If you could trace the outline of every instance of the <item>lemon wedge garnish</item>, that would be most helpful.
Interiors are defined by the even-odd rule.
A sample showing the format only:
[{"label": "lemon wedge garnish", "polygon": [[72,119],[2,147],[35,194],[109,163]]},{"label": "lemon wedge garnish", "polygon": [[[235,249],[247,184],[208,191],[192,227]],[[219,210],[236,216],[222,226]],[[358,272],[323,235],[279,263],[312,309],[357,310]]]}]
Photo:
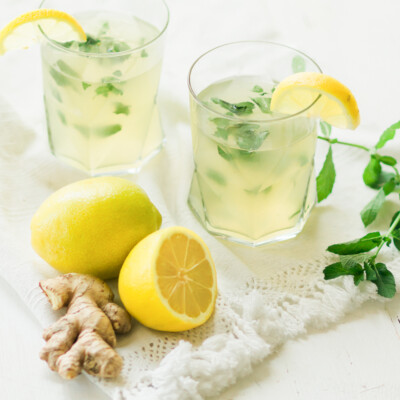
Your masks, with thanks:
[{"label": "lemon wedge garnish", "polygon": [[171,227],[152,233],[136,245],[126,259],[121,270],[118,283],[121,300],[130,314],[145,326],[162,331],[180,331],[190,329],[200,325],[207,321],[214,310],[217,293],[217,285],[215,267],[209,251],[203,240],[195,233],[184,227]]},{"label": "lemon wedge garnish", "polygon": [[3,54],[10,50],[19,49],[26,49],[32,44],[38,42],[43,36],[39,26],[47,36],[53,40],[60,42],[64,42],[74,40],[86,42],[86,35],[80,24],[70,15],[62,11],[47,9],[39,9],[23,14],[16,18],[4,27],[0,32],[0,54]]},{"label": "lemon wedge garnish", "polygon": [[324,74],[315,72],[301,72],[289,76],[281,81],[277,86],[271,98],[271,111],[287,114],[296,114],[310,106],[315,100],[315,104],[306,111],[306,115],[310,117],[318,117],[330,124],[336,127],[344,129],[354,129],[360,124],[360,119],[359,110],[355,98],[349,89],[339,81],[334,78]]}]

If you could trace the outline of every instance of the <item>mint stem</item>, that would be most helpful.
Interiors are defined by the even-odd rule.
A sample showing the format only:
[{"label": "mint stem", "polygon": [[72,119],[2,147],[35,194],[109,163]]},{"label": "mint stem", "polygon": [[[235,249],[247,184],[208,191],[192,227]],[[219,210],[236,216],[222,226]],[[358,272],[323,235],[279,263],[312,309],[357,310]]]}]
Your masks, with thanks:
[{"label": "mint stem", "polygon": [[373,257],[371,257],[375,260],[383,246],[386,242],[386,239],[388,239],[397,225],[400,221],[400,212],[392,223],[386,235],[382,236],[382,238],[381,242],[378,247]]},{"label": "mint stem", "polygon": [[319,139],[326,141],[331,144],[339,144],[358,148],[368,152],[370,152],[370,149],[364,146],[358,144],[340,141],[336,139],[332,139],[321,136],[318,136],[318,140]]}]

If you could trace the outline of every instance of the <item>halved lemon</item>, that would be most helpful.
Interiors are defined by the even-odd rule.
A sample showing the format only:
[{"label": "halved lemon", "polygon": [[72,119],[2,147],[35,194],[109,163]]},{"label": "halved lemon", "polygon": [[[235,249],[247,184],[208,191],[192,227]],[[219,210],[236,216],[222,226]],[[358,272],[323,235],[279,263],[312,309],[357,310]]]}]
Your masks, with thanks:
[{"label": "halved lemon", "polygon": [[344,129],[354,129],[360,124],[360,118],[358,106],[354,96],[348,88],[333,77],[317,72],[301,72],[289,76],[281,81],[277,86],[271,98],[271,110],[277,112],[285,114],[296,114],[309,106],[316,100],[315,104],[307,110],[306,115],[312,117],[318,117],[330,124],[336,127]]},{"label": "halved lemon", "polygon": [[217,283],[215,267],[210,253],[204,241],[196,234],[187,228],[174,226],[152,233],[136,245],[126,259],[120,272],[118,285],[121,299],[128,312],[142,324],[152,329],[175,332],[194,328],[206,322],[210,317],[214,309],[217,293]]},{"label": "halved lemon", "polygon": [[10,50],[19,49],[26,49],[32,44],[38,42],[43,35],[39,28],[39,26],[48,37],[59,42],[64,42],[74,40],[86,42],[86,35],[80,24],[69,14],[61,11],[49,9],[39,9],[23,14],[16,18],[4,27],[0,32],[0,55]]}]

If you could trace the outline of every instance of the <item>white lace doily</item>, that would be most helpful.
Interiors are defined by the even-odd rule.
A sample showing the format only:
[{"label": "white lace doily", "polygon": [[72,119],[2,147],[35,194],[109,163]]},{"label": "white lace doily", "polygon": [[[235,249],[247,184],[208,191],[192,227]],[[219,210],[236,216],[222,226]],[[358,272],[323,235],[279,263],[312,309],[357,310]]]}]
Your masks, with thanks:
[{"label": "white lace doily", "polygon": [[[197,399],[214,396],[241,377],[250,373],[254,364],[264,359],[276,349],[278,345],[305,332],[310,328],[324,328],[369,299],[377,298],[375,286],[366,281],[355,287],[350,276],[325,283],[322,273],[323,267],[332,262],[334,258],[323,250],[331,243],[352,239],[365,233],[358,212],[374,192],[362,185],[361,174],[366,161],[365,155],[354,149],[334,148],[338,179],[333,195],[314,210],[304,230],[296,239],[257,249],[247,248],[217,240],[205,232],[189,211],[186,201],[191,174],[191,145],[187,124],[180,124],[169,141],[166,149],[144,169],[137,180],[160,210],[164,219],[163,225],[184,225],[196,231],[205,239],[211,250],[218,270],[219,294],[215,314],[204,326],[185,332],[172,334],[153,331],[136,324],[132,332],[119,338],[117,348],[124,359],[124,367],[120,379],[113,381],[92,379],[114,399],[160,399],[164,400]],[[0,266],[0,273],[19,292],[44,326],[59,316],[54,313],[37,286],[38,280],[56,274],[32,253],[29,243],[29,219],[43,200],[54,190],[84,176],[61,164],[48,154],[43,138],[38,137],[34,130],[21,123],[15,113],[4,102],[0,111],[3,124],[0,147],[0,219],[1,223],[0,244],[3,261]],[[398,280],[400,276],[400,263],[395,250],[388,250],[383,256]],[[389,215],[394,211],[396,204],[389,202],[373,228],[384,229]]]}]

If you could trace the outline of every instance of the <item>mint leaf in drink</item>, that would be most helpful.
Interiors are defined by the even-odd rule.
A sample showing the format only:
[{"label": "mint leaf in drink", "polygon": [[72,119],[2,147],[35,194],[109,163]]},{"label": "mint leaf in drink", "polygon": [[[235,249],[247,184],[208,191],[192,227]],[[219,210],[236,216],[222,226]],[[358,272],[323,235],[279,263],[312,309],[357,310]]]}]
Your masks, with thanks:
[{"label": "mint leaf in drink", "polygon": [[324,137],[328,138],[330,137],[332,128],[330,124],[324,121],[320,121],[320,127],[321,133],[322,133]]},{"label": "mint leaf in drink", "polygon": [[59,72],[55,69],[50,67],[49,71],[56,84],[61,87],[65,87],[71,85],[71,81],[66,76]]},{"label": "mint leaf in drink", "polygon": [[83,90],[85,90],[91,86],[92,85],[86,82],[82,81],[82,86]]},{"label": "mint leaf in drink", "polygon": [[332,245],[327,248],[329,252],[340,255],[346,255],[364,253],[369,251],[377,247],[381,243],[382,237],[379,232],[371,232],[359,239],[347,242]]},{"label": "mint leaf in drink", "polygon": [[51,92],[56,100],[59,102],[62,102],[62,99],[60,94],[58,90],[54,87],[52,87],[51,90]]},{"label": "mint leaf in drink", "polygon": [[122,76],[122,72],[119,70],[117,70],[113,72],[112,75],[117,76],[115,77],[120,77]]},{"label": "mint leaf in drink", "polygon": [[371,158],[368,164],[363,173],[363,180],[366,185],[373,188],[377,188],[378,183],[379,183],[380,176],[382,169],[380,162],[373,156],[371,156]]},{"label": "mint leaf in drink", "polygon": [[384,147],[386,143],[394,138],[397,130],[400,129],[400,121],[397,122],[393,124],[383,132],[378,141],[378,142],[375,147],[377,149]]},{"label": "mint leaf in drink", "polygon": [[72,126],[85,137],[88,138],[90,134],[90,128],[86,126],[77,124]]},{"label": "mint leaf in drink", "polygon": [[78,73],[74,70],[67,64],[62,60],[58,60],[56,64],[57,64],[60,70],[64,73],[73,77],[78,78],[80,77]]},{"label": "mint leaf in drink", "polygon": [[378,192],[376,196],[364,207],[360,214],[361,216],[362,221],[365,227],[366,227],[373,222],[376,218],[385,201],[386,196],[384,191],[382,187]]},{"label": "mint leaf in drink", "polygon": [[211,101],[215,104],[219,105],[224,108],[236,115],[247,115],[252,113],[254,108],[254,104],[250,102],[245,102],[235,103],[237,104],[227,102],[221,99],[215,98],[211,98]]},{"label": "mint leaf in drink", "polygon": [[236,149],[235,148],[234,153],[238,158],[239,156],[242,161],[254,161],[255,159],[256,153],[255,151],[251,151],[245,150]]},{"label": "mint leaf in drink", "polygon": [[224,139],[222,140],[227,140],[229,135],[229,134],[228,130],[221,128],[217,128],[217,129],[214,133],[215,136]]},{"label": "mint leaf in drink", "polygon": [[218,154],[225,159],[225,160],[230,161],[233,159],[233,155],[224,150],[222,146],[217,146]]},{"label": "mint leaf in drink", "polygon": [[224,177],[218,172],[212,169],[209,169],[207,172],[207,176],[215,182],[220,185],[226,185],[226,181]]},{"label": "mint leaf in drink", "polygon": [[107,21],[103,23],[101,28],[99,32],[99,36],[102,36],[107,34],[110,28],[109,23],[108,21]]},{"label": "mint leaf in drink", "polygon": [[252,90],[253,92],[258,93],[263,93],[264,91],[259,85],[255,85]]},{"label": "mint leaf in drink", "polygon": [[116,41],[118,42],[114,42],[113,47],[113,51],[116,52],[121,52],[125,51],[130,50],[130,46],[126,43],[122,41]]},{"label": "mint leaf in drink", "polygon": [[271,98],[267,97],[261,97],[257,98],[253,98],[251,99],[260,109],[263,113],[267,113],[267,114],[271,113],[270,106],[271,102]]},{"label": "mint leaf in drink", "polygon": [[143,49],[140,54],[141,57],[144,58],[148,57],[148,54],[146,50],[144,49]]},{"label": "mint leaf in drink", "polygon": [[78,43],[77,41],[71,40],[73,41],[63,42],[59,44],[66,48],[70,48],[73,44]]},{"label": "mint leaf in drink", "polygon": [[230,122],[228,119],[222,118],[213,118],[209,120],[214,123],[217,127],[217,129],[214,133],[215,136],[221,138],[225,140],[228,138],[229,134],[227,130],[228,126],[229,126]]},{"label": "mint leaf in drink", "polygon": [[385,264],[381,263],[377,263],[373,267],[375,274],[375,279],[368,279],[376,285],[378,290],[378,294],[382,296],[387,298],[391,298],[395,295],[396,291],[396,287],[395,280],[393,275],[387,268]]},{"label": "mint leaf in drink", "polygon": [[102,137],[107,137],[115,134],[122,130],[122,126],[119,124],[115,124],[113,125],[105,126],[100,128],[96,128],[94,131],[97,136]]},{"label": "mint leaf in drink", "polygon": [[117,95],[121,95],[123,94],[122,90],[121,90],[117,88],[111,83],[107,83],[107,84],[99,86],[96,90],[96,94],[99,95],[106,97],[111,93]]},{"label": "mint leaf in drink", "polygon": [[267,130],[262,131],[258,131],[259,125],[255,124],[251,124],[241,123],[228,128],[228,133],[234,136],[236,140],[237,145],[242,149],[248,151],[253,151],[258,149],[262,144],[269,133]]},{"label": "mint leaf in drink", "polygon": [[59,110],[58,109],[57,113],[63,125],[67,125],[67,123],[65,115]]},{"label": "mint leaf in drink", "polygon": [[130,106],[125,105],[121,103],[115,103],[115,108],[114,113],[118,115],[119,114],[129,115],[130,113]]},{"label": "mint leaf in drink", "polygon": [[228,119],[224,118],[213,118],[209,120],[212,121],[218,128],[222,128],[224,129],[228,127],[230,123],[230,121]]},{"label": "mint leaf in drink", "polygon": [[306,69],[306,63],[303,57],[299,55],[297,55],[293,57],[292,62],[292,69],[293,73],[304,72]]},{"label": "mint leaf in drink", "polygon": [[87,35],[87,39],[86,42],[78,42],[78,45],[79,51],[89,53],[99,53],[100,51],[100,46],[101,42],[100,40],[95,38],[90,35]]},{"label": "mint leaf in drink", "polygon": [[332,192],[336,177],[335,167],[334,166],[332,152],[332,147],[330,146],[325,160],[322,168],[319,174],[316,179],[317,190],[317,194],[318,202],[320,202],[328,197],[330,194]]}]

